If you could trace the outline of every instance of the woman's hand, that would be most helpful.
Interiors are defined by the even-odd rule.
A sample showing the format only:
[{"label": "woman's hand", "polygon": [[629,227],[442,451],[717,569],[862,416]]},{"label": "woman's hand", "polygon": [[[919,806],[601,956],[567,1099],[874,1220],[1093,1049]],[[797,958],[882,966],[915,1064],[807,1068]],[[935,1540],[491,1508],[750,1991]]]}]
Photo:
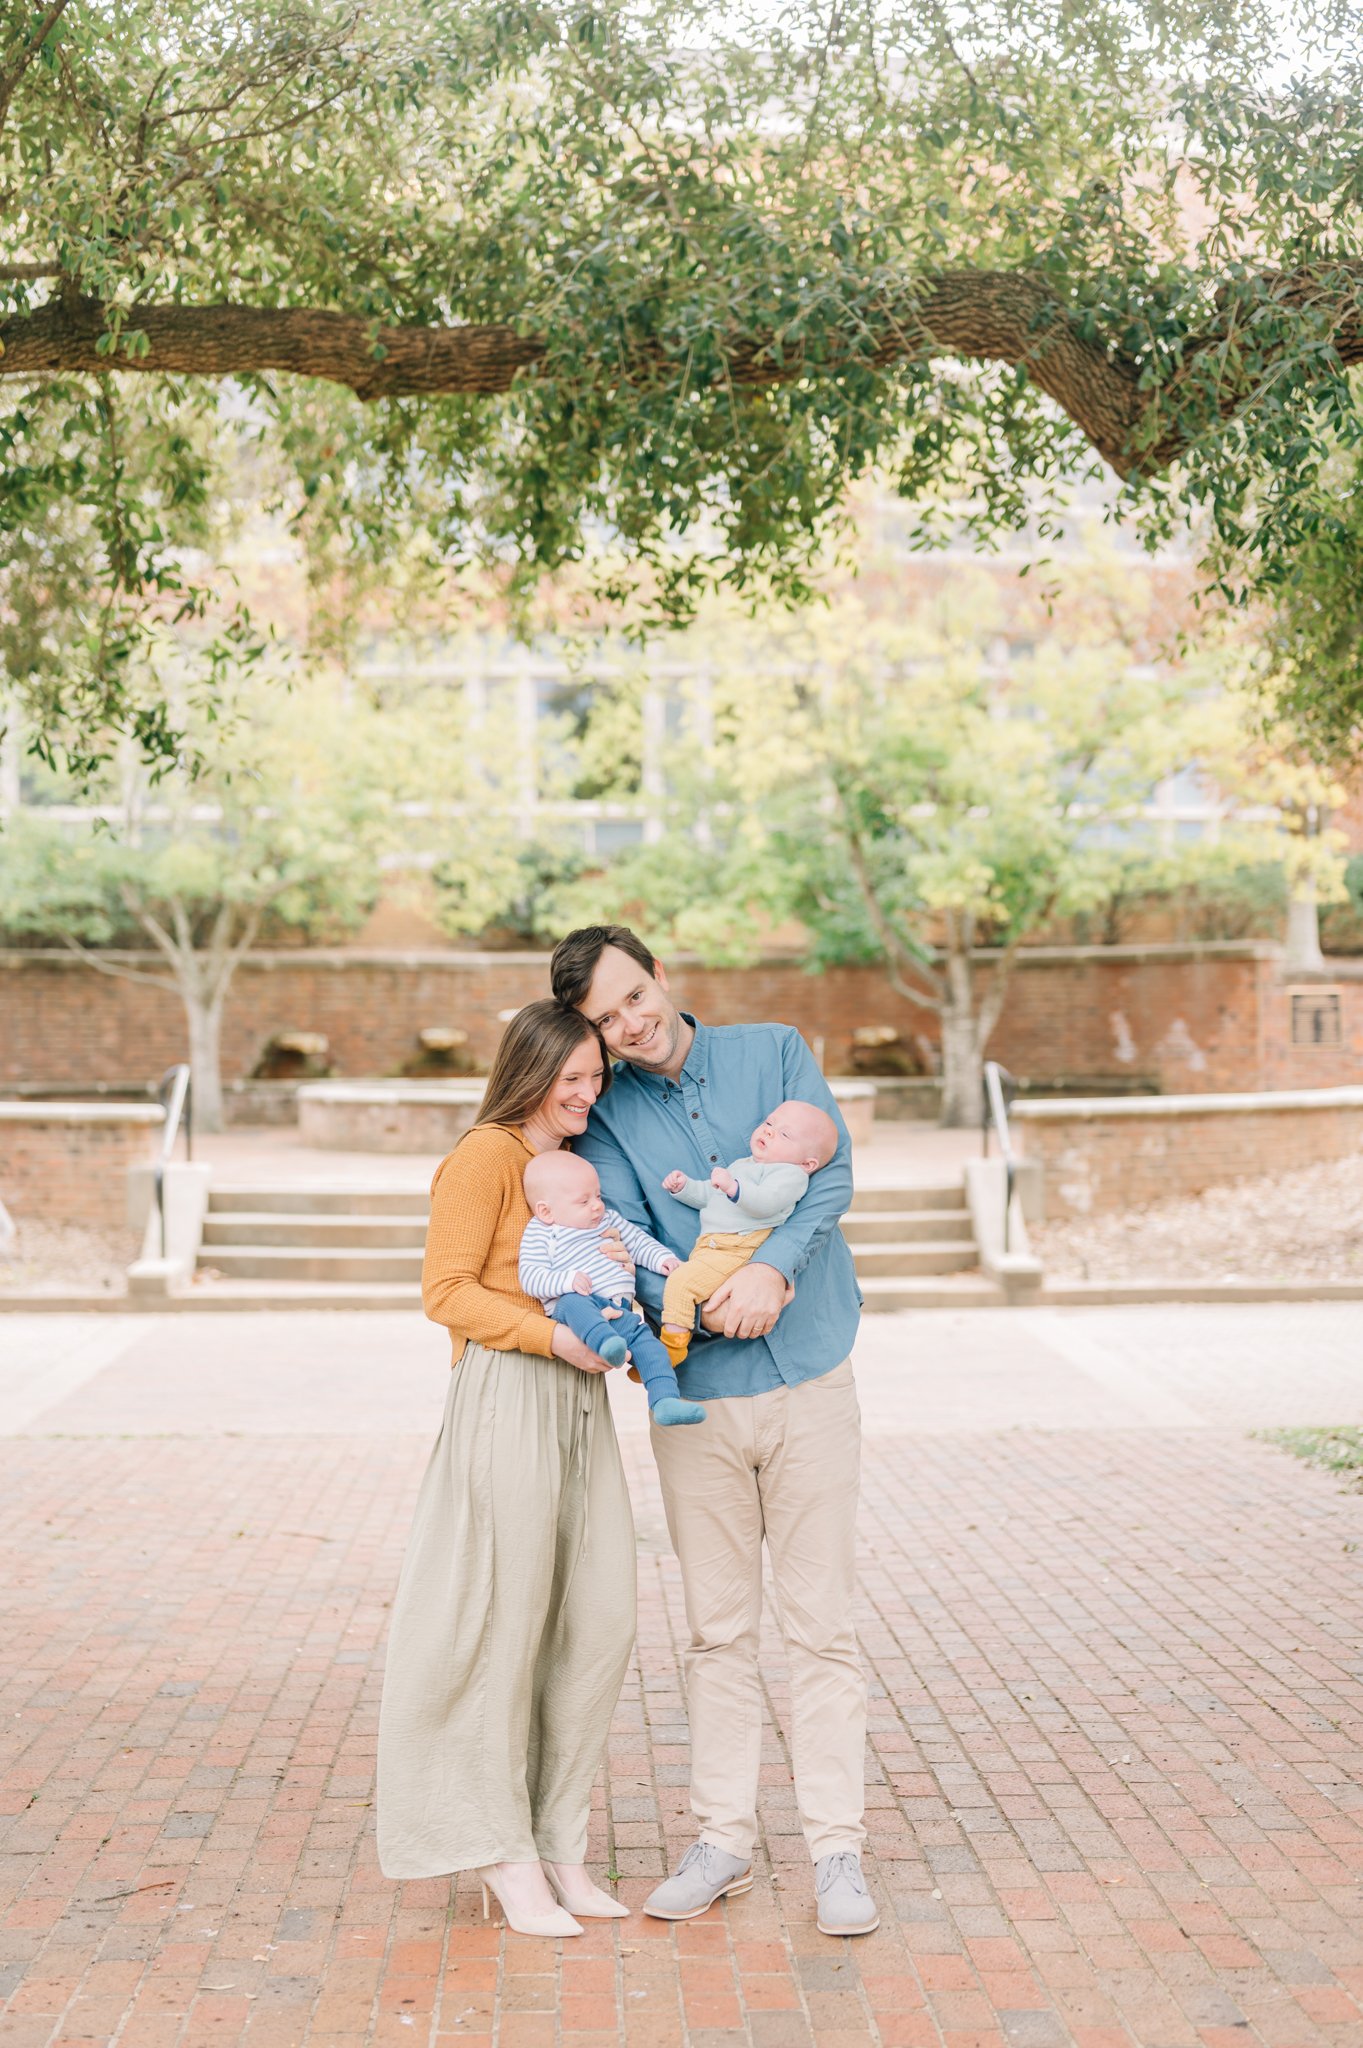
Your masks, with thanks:
[{"label": "woman's hand", "polygon": [[584,1372],[596,1374],[610,1371],[609,1365],[566,1325],[555,1323],[551,1345],[552,1355]]}]

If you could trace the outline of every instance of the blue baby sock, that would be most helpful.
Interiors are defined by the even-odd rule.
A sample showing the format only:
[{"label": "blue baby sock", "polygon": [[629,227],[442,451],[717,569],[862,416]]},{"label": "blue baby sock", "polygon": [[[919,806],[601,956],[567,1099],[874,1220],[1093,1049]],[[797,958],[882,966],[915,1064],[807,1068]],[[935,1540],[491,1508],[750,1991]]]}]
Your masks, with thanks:
[{"label": "blue baby sock", "polygon": [[669,1426],[702,1423],[706,1418],[706,1411],[703,1405],[669,1394],[652,1404],[650,1411],[652,1419],[661,1426]]}]

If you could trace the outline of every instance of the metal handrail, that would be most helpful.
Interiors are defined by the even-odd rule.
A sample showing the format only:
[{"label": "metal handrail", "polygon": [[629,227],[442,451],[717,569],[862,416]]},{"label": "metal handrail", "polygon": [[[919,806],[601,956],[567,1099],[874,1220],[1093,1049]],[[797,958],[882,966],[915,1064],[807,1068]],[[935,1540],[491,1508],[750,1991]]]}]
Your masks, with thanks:
[{"label": "metal handrail", "polygon": [[160,1152],[153,1166],[153,1191],[159,1226],[160,1257],[166,1258],[166,1226],[164,1192],[165,1169],[170,1160],[183,1118],[186,1161],[192,1159],[192,1120],[191,1069],[187,1063],[180,1063],[167,1069],[156,1089],[157,1099],[163,1102],[166,1112]]},{"label": "metal handrail", "polygon": [[983,1154],[988,1157],[991,1125],[997,1130],[1000,1150],[1005,1169],[1005,1193],[1002,1246],[1005,1253],[1009,1250],[1010,1217],[1014,1188],[1016,1157],[1012,1145],[1007,1113],[1006,1089],[1016,1089],[1014,1078],[997,1061],[986,1061],[983,1067]]}]

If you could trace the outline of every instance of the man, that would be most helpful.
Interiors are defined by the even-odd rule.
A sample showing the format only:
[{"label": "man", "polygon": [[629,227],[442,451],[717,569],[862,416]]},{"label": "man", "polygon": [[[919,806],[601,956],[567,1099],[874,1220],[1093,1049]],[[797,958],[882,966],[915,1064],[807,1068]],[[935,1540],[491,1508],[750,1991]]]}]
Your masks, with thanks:
[{"label": "man", "polygon": [[[662,1180],[677,1167],[698,1178],[747,1151],[751,1130],[781,1101],[800,1098],[826,1108],[839,1127],[839,1147],[790,1216],[700,1309],[698,1335],[678,1373],[682,1396],[707,1405],[703,1425],[651,1431],[671,1537],[681,1566],[690,1636],[685,1668],[692,1741],[691,1800],[700,1838],[643,1908],[655,1918],[686,1920],[752,1883],[762,1712],[757,1659],[765,1536],[790,1669],[796,1799],[814,1866],[818,1926],[830,1935],[869,1933],[879,1918],[862,1876],[866,1691],[852,1622],[860,1429],[850,1358],[861,1306],[852,1260],[837,1225],[851,1200],[850,1140],[827,1085],[797,1031],[777,1024],[707,1027],[675,1008],[663,969],[633,931],[614,925],[576,930],[557,947],[550,967],[554,997],[592,1021],[618,1062],[614,1086],[592,1109],[586,1137],[573,1146],[597,1168],[605,1201],[686,1258],[697,1234],[698,1214],[663,1191]],[[639,1271],[638,1297],[655,1320],[661,1307],[662,1279]]]}]

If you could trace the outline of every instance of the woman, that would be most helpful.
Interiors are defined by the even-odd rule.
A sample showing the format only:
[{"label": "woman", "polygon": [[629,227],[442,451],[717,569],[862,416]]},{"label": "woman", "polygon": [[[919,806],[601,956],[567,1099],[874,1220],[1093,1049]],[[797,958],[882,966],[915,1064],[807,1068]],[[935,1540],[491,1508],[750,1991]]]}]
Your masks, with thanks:
[{"label": "woman", "polygon": [[477,1123],[437,1169],[422,1280],[426,1314],[451,1329],[454,1367],[440,1434],[422,1484],[392,1618],[379,1731],[378,1843],[381,1868],[391,1878],[416,1878],[475,1868],[517,1932],[581,1934],[576,1917],[622,1917],[628,1910],[592,1884],[583,1866],[590,1797],[635,1634],[635,1557],[632,1515],[599,1356],[519,1289],[516,1259],[529,1213],[521,1177],[528,1159],[580,1135],[611,1071],[599,1038],[578,1016],[544,1000],[521,1010],[504,1033]]}]

